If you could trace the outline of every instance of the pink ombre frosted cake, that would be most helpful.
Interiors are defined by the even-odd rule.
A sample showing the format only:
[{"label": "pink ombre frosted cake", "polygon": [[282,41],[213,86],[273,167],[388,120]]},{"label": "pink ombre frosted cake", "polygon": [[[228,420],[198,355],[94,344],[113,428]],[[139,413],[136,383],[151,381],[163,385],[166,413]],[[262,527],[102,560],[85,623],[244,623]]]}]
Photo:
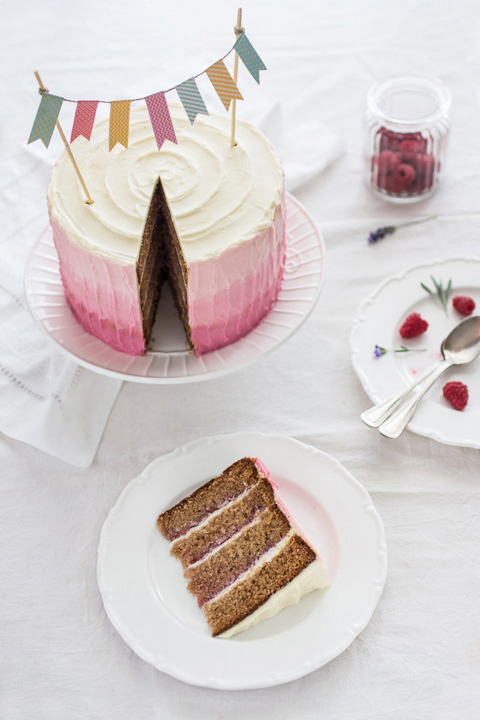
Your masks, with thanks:
[{"label": "pink ombre frosted cake", "polygon": [[236,124],[236,147],[230,147],[230,118],[225,115],[198,116],[192,126],[181,106],[170,106],[178,146],[168,140],[158,152],[146,107],[132,108],[128,150],[119,145],[108,152],[108,120],[96,124],[89,143],[81,136],[71,145],[95,204],[88,205],[66,153],[59,159],[52,173],[48,194],[50,218],[66,296],[74,314],[86,330],[117,350],[138,356],[146,351],[163,280],[170,281],[191,348],[199,355],[230,344],[250,332],[271,309],[277,298],[283,277],[286,249],[284,183],[282,168],[273,147],[256,127],[238,120]]}]

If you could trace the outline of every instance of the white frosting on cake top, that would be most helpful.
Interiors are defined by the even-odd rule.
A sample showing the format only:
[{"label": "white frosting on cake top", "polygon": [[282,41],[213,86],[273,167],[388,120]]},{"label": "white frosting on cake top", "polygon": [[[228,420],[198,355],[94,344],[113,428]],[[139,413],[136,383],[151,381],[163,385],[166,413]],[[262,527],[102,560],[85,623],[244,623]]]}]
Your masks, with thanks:
[{"label": "white frosting on cake top", "polygon": [[49,206],[53,216],[73,240],[90,251],[115,260],[131,262],[137,259],[146,216],[155,184],[160,175],[186,261],[200,261],[217,256],[226,249],[254,236],[269,227],[283,187],[283,172],[274,148],[259,130],[250,124],[236,120],[236,147],[230,147],[230,115],[198,116],[192,126],[182,107],[171,105],[170,110],[179,145],[166,141],[158,152],[146,107],[142,105],[131,109],[128,150],[118,144],[110,153],[108,149],[109,121],[105,120],[95,125],[90,142],[82,137],[77,138],[71,146],[94,203],[87,206],[82,189],[66,152],[62,154],[52,172],[48,193]]}]

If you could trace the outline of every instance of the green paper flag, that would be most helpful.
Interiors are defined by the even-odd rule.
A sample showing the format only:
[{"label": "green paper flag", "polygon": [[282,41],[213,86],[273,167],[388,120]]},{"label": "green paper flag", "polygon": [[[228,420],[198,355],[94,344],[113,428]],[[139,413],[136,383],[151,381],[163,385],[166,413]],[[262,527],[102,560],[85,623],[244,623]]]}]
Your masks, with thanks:
[{"label": "green paper flag", "polygon": [[259,71],[267,69],[263,62],[256,51],[251,44],[244,32],[243,32],[236,41],[234,48],[237,53],[251,74],[258,83],[260,83]]},{"label": "green paper flag", "polygon": [[63,101],[63,98],[44,92],[42,95],[41,100],[28,142],[29,144],[40,138],[46,147],[48,148]]},{"label": "green paper flag", "polygon": [[202,114],[209,115],[208,111],[198,89],[197,85],[194,78],[190,78],[176,87],[177,92],[187,114],[191,124],[192,124],[198,114]]}]

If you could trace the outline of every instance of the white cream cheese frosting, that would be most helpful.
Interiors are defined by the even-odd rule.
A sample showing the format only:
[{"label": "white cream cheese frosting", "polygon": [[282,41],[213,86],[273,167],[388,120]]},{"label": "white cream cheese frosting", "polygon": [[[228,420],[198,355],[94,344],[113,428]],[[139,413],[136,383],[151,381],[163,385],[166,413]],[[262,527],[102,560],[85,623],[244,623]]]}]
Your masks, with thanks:
[{"label": "white cream cheese frosting", "polygon": [[262,605],[250,615],[218,636],[221,638],[229,638],[238,633],[246,630],[262,621],[275,615],[287,606],[298,603],[302,597],[316,589],[323,590],[329,587],[329,583],[326,568],[318,557],[291,581],[275,593]]},{"label": "white cream cheese frosting", "polygon": [[211,259],[270,227],[283,190],[283,172],[274,148],[257,128],[248,123],[236,120],[236,147],[230,147],[230,116],[223,115],[198,116],[192,126],[182,107],[173,105],[169,108],[179,145],[166,141],[158,152],[146,106],[133,107],[130,118],[129,149],[118,144],[110,153],[108,149],[109,121],[105,120],[95,125],[90,142],[79,136],[71,146],[94,203],[87,205],[68,156],[65,152],[54,167],[48,192],[51,216],[71,239],[90,252],[118,262],[135,262],[139,251],[144,224],[155,183],[160,175],[186,261],[201,261]]}]

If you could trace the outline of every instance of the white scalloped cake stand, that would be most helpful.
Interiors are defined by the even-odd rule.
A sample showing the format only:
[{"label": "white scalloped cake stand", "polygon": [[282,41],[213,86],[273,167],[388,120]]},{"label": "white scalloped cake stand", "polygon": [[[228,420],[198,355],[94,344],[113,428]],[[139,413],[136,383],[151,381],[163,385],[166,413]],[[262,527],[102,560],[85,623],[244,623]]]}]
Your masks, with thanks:
[{"label": "white scalloped cake stand", "polygon": [[[141,658],[163,672],[190,684],[220,689],[249,689],[267,687],[292,681],[319,668],[343,652],[368,623],[378,602],[386,579],[387,553],[383,525],[366,491],[354,477],[332,457],[314,448],[287,437],[254,433],[239,433],[200,439],[156,460],[125,488],[104,524],[99,543],[97,577],[107,615],[124,640]],[[213,638],[194,596],[187,591],[180,562],[169,554],[170,545],[160,534],[156,526],[158,515],[243,456],[259,457],[269,470],[293,516],[327,565],[331,586],[323,592],[316,590],[271,618],[230,639]]]},{"label": "white scalloped cake stand", "polygon": [[[351,358],[354,369],[373,404],[384,400],[403,389],[441,357],[440,352],[441,340],[463,319],[452,307],[451,299],[456,295],[469,295],[476,301],[475,315],[480,312],[480,258],[476,257],[438,259],[433,262],[411,267],[399,274],[388,278],[369,295],[359,308],[350,336]],[[413,432],[445,444],[467,447],[480,448],[480,359],[468,365],[452,367],[439,379],[421,402],[407,428]],[[452,379],[465,382],[469,389],[469,403],[462,412],[454,410],[443,397],[442,391],[444,384]],[[398,331],[404,319],[412,312],[418,312],[430,323],[427,332],[411,340],[403,340]],[[432,287],[431,275],[445,284],[452,279],[452,288],[447,316],[439,303],[423,290],[420,282]],[[379,358],[372,356],[375,344],[386,348],[391,352]],[[391,353],[402,344],[411,348],[420,348],[423,352]]]},{"label": "white scalloped cake stand", "polygon": [[163,293],[152,334],[152,351],[141,357],[133,357],[115,350],[86,332],[73,315],[66,300],[59,271],[58,260],[50,228],[46,229],[34,246],[27,262],[25,274],[25,289],[29,306],[38,327],[65,353],[81,365],[105,375],[131,381],[149,383],[179,383],[196,381],[224,375],[245,366],[281,345],[301,326],[315,306],[323,284],[325,251],[323,239],[305,208],[292,196],[287,194],[287,259],[284,279],[277,303],[256,329],[235,343],[197,358],[186,346],[185,334],[169,290]]}]

